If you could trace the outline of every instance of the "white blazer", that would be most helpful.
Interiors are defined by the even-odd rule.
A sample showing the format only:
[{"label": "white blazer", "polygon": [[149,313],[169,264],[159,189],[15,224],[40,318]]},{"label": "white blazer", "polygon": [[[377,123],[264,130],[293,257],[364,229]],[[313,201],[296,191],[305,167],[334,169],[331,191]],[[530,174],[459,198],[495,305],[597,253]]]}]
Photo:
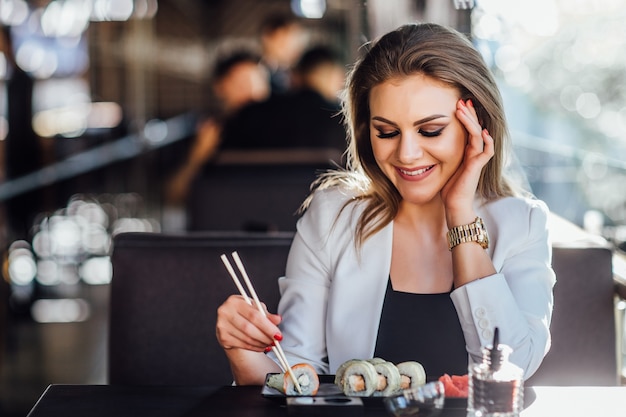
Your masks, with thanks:
[{"label": "white blazer", "polygon": [[[356,254],[354,238],[357,220],[363,208],[361,203],[351,204],[341,211],[349,196],[336,189],[316,192],[311,205],[297,224],[297,230],[288,258],[285,276],[278,279],[281,296],[278,312],[284,318],[280,326],[284,337],[281,344],[291,364],[306,362],[314,366],[320,374],[334,373],[341,363],[352,358],[371,358],[374,352],[383,302],[390,271],[393,222],[365,241],[360,252]],[[548,209],[542,201],[520,198],[508,197],[476,207],[477,214],[482,217],[490,236],[489,253],[497,273],[455,289],[451,294],[464,334],[470,362],[482,359],[481,347],[492,343],[494,327],[499,328],[501,342],[512,347],[511,361],[524,368],[526,379],[535,372],[550,347],[549,328],[553,302],[552,289],[556,279],[551,266],[551,247],[548,237],[547,223]]]}]

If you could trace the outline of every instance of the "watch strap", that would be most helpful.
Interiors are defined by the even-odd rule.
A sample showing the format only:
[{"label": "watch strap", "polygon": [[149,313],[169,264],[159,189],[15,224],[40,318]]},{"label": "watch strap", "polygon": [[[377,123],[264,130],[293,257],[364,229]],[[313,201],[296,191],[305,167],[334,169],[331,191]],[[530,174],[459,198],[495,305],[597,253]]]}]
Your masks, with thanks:
[{"label": "watch strap", "polygon": [[487,233],[483,221],[479,216],[473,222],[468,224],[452,227],[447,233],[448,244],[449,250],[451,250],[458,245],[462,243],[473,242],[480,244],[483,249],[487,248],[489,243]]}]

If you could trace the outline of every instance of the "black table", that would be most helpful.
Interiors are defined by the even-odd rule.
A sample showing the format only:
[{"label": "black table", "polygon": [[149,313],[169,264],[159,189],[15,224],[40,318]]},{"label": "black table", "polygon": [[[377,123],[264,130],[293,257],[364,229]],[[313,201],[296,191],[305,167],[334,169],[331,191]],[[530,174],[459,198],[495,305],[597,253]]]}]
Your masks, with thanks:
[{"label": "black table", "polygon": [[[143,417],[219,417],[226,416],[249,417],[272,417],[291,416],[286,406],[280,402],[262,396],[260,387],[253,386],[243,387],[177,387],[143,386],[77,385],[50,385],[29,413],[27,417]],[[626,387],[530,387],[525,390],[526,406],[521,417],[561,417],[626,417]],[[463,401],[448,401],[440,417],[466,417]],[[373,405],[363,407],[363,416],[374,417],[388,417],[385,409]],[[347,413],[333,412],[324,414],[342,416]]]}]

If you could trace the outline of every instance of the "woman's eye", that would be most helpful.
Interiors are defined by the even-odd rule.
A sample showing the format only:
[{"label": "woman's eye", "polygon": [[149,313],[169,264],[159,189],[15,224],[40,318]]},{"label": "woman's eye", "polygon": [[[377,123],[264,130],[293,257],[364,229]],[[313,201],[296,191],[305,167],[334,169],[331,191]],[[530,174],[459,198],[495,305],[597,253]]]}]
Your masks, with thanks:
[{"label": "woman's eye", "polygon": [[379,134],[378,132],[377,137],[384,139],[394,137],[400,133],[397,131],[390,132],[384,133],[386,132],[379,131]]},{"label": "woman's eye", "polygon": [[426,137],[434,137],[439,136],[442,132],[444,128],[445,127],[441,127],[441,128],[434,130],[428,130],[420,128],[418,131],[419,134]]}]

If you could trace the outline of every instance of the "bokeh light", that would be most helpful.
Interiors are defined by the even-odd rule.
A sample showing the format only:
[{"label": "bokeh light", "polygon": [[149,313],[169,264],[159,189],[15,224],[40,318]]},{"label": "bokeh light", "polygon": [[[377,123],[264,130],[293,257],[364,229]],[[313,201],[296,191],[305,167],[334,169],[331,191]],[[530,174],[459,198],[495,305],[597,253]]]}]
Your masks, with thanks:
[{"label": "bokeh light", "polygon": [[81,322],[85,321],[89,318],[91,311],[89,304],[83,299],[41,299],[34,302],[31,309],[31,315],[36,322],[43,323],[60,323]]},{"label": "bokeh light", "polygon": [[291,0],[291,8],[295,15],[306,18],[314,19],[318,19],[323,17],[326,11],[326,0]]},{"label": "bokeh light", "polygon": [[152,119],[147,121],[144,127],[144,135],[145,139],[154,144],[161,142],[167,138],[168,133],[168,129],[167,125],[164,121],[157,119]]},{"label": "bokeh light", "polygon": [[600,114],[602,106],[598,97],[595,93],[591,92],[587,92],[579,95],[579,96],[576,100],[576,109],[579,114],[583,117],[587,119],[591,119],[596,117]]},{"label": "bokeh light", "polygon": [[[107,194],[100,196],[76,195],[71,197],[66,207],[44,216],[40,216],[38,221],[34,226],[32,244],[24,240],[14,241],[10,248],[5,268],[8,273],[8,279],[12,287],[12,297],[19,302],[26,302],[34,295],[33,286],[38,284],[49,292],[67,295],[76,293],[78,286],[82,284],[92,286],[109,284],[113,274],[110,256],[112,248],[112,239],[115,234],[127,232],[160,232],[160,225],[156,220],[138,215],[142,210],[143,199],[135,193],[127,194]],[[33,303],[31,314],[43,322],[74,320],[80,321],[84,315],[84,306],[80,304],[54,303],[50,300],[35,307]],[[77,309],[79,305],[80,314],[69,314],[65,316],[58,316],[66,309]]]},{"label": "bokeh light", "polygon": [[25,0],[0,0],[0,22],[8,26],[14,26],[22,24],[28,17],[29,10],[28,5]]},{"label": "bokeh light", "polygon": [[37,266],[33,254],[27,247],[19,245],[20,246],[9,249],[9,253],[8,262],[9,260],[8,273],[10,282],[18,286],[24,286],[30,284],[34,279],[37,273]]},{"label": "bokeh light", "polygon": [[109,284],[112,278],[112,274],[113,274],[111,262],[109,257],[94,257],[85,261],[81,266],[79,271],[82,278],[87,284],[94,285],[100,285]]}]

